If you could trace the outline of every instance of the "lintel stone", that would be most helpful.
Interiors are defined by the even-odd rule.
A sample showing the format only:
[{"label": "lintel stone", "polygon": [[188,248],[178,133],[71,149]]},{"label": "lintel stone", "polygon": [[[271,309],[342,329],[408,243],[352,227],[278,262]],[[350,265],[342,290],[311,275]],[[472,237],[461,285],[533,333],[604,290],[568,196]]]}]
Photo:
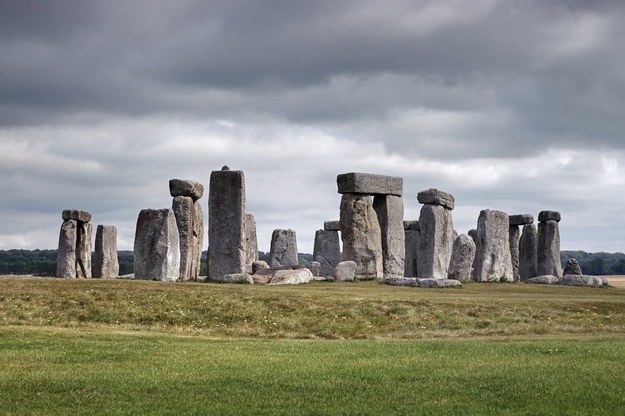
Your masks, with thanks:
[{"label": "lintel stone", "polygon": [[403,178],[390,176],[364,173],[352,172],[351,173],[339,174],[337,177],[338,193],[343,194],[351,193],[356,194],[381,195],[391,195],[402,196],[403,192]]},{"label": "lintel stone", "polygon": [[455,198],[449,193],[445,192],[432,188],[419,192],[417,196],[418,202],[422,204],[427,204],[440,205],[453,211],[455,203]]},{"label": "lintel stone", "polygon": [[539,222],[555,221],[557,222],[561,221],[561,215],[559,212],[555,211],[541,211],[538,218]]},{"label": "lintel stone", "polygon": [[90,222],[93,216],[89,212],[81,210],[73,209],[67,209],[62,212],[62,219],[66,221],[69,220],[73,220],[83,222]]},{"label": "lintel stone", "polygon": [[534,219],[533,215],[529,214],[520,214],[516,215],[509,215],[509,225],[512,226],[519,226],[532,224],[534,223]]},{"label": "lintel stone", "polygon": [[324,224],[324,230],[327,231],[340,231],[340,221],[336,220],[337,221],[325,221]]}]

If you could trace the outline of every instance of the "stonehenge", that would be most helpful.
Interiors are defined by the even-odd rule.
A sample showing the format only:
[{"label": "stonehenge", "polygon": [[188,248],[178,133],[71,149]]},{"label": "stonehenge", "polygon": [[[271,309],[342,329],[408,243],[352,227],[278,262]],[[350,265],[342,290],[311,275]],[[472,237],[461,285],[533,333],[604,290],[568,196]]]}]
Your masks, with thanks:
[{"label": "stonehenge", "polygon": [[552,275],[558,277],[562,277],[562,271],[560,259],[560,244],[559,223],[561,219],[560,213],[555,211],[542,211],[539,213],[537,258],[537,271],[538,275]]},{"label": "stonehenge", "polygon": [[75,209],[67,209],[62,212],[63,223],[60,230],[57,257],[57,267],[56,276],[68,278],[92,278],[91,264],[92,240],[92,232],[91,215],[89,212]]},{"label": "stonehenge", "polygon": [[420,235],[418,240],[417,261],[417,270],[419,278],[427,278],[446,279],[448,275],[448,270],[454,241],[453,236],[454,232],[453,228],[452,211],[454,207],[454,198],[451,194],[431,188],[427,190],[419,192],[417,196],[418,202],[424,204],[421,209],[419,220]]},{"label": "stonehenge", "polygon": [[173,198],[172,207],[176,220],[179,235],[180,251],[180,271],[179,280],[183,281],[190,280],[196,280],[199,274],[204,231],[203,212],[199,201],[202,197],[205,189],[201,183],[189,180],[171,179],[169,183],[170,194]]},{"label": "stonehenge", "polygon": [[96,232],[94,258],[92,272],[94,278],[116,278],[119,273],[119,265],[117,253],[117,227],[110,225],[98,225]]},{"label": "stonehenge", "polygon": [[397,177],[352,172],[338,175],[337,180],[338,193],[342,194],[340,209],[340,229],[343,246],[343,260],[356,262],[357,267],[355,275],[359,279],[381,279],[387,277],[402,276],[404,272],[405,240],[403,225],[403,178]]}]

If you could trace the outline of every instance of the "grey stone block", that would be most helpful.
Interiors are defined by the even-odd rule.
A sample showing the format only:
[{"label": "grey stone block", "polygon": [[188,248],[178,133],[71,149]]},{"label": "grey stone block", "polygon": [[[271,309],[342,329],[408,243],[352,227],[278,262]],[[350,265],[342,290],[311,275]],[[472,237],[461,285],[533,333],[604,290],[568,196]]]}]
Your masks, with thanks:
[{"label": "grey stone block", "polygon": [[443,206],[453,211],[455,204],[455,198],[449,193],[438,190],[438,189],[431,188],[426,190],[419,192],[417,196],[418,202],[422,204],[430,204]]},{"label": "grey stone block", "polygon": [[117,250],[117,230],[115,226],[109,225],[98,225],[96,231],[94,260],[92,273],[94,278],[116,278],[119,273],[119,266]]},{"label": "grey stone block", "polygon": [[93,216],[89,212],[81,210],[73,209],[67,209],[62,212],[62,220],[73,220],[83,222],[90,222]]},{"label": "grey stone block", "polygon": [[327,231],[340,231],[340,221],[325,221],[324,224],[324,230]]},{"label": "grey stone block", "polygon": [[533,215],[529,214],[518,214],[516,215],[510,215],[509,218],[509,225],[512,226],[519,226],[532,224],[534,223],[534,219]]},{"label": "grey stone block", "polygon": [[404,209],[402,197],[393,195],[376,195],[373,201],[373,207],[377,215],[381,232],[383,271],[384,278],[393,277],[404,277],[405,245],[405,236],[403,222]]},{"label": "grey stone block", "polygon": [[378,195],[376,194],[402,196],[403,192],[403,178],[391,176],[363,173],[352,172],[338,175],[337,177],[338,193],[343,194],[351,193],[356,194]]},{"label": "grey stone block", "polygon": [[418,277],[427,278],[446,279],[448,275],[448,269],[454,241],[453,238],[453,230],[452,211],[440,205],[426,204],[421,207],[419,222],[420,226],[420,234],[418,243],[417,262],[417,267]]},{"label": "grey stone block", "polygon": [[339,231],[317,230],[315,234],[315,238],[313,252],[313,260],[320,264],[320,270],[319,275],[326,277],[333,276],[335,267],[342,261],[342,255],[340,250]]},{"label": "grey stone block", "polygon": [[541,211],[539,214],[538,218],[539,222],[543,222],[552,221],[560,222],[561,220],[561,216],[560,212],[554,211]]},{"label": "grey stone block", "polygon": [[171,179],[169,182],[170,195],[173,197],[183,196],[184,197],[189,197],[196,201],[202,198],[204,191],[204,186],[200,183],[195,181],[189,180],[175,179]]},{"label": "grey stone block", "polygon": [[503,281],[513,281],[513,274],[509,243],[509,225],[508,214],[502,211],[488,210],[481,210],[478,220],[476,252],[476,259],[474,265],[474,280],[478,282]]},{"label": "grey stone block", "polygon": [[299,262],[298,257],[298,253],[296,237],[296,232],[291,229],[277,229],[273,231],[272,236],[270,250],[270,267],[277,267],[284,266],[289,267],[298,266]]},{"label": "grey stone block", "polygon": [[136,229],[134,247],[134,269],[135,279],[148,280],[174,281],[178,280],[180,273],[180,256],[179,235],[173,210],[169,209],[144,209],[139,214]]},{"label": "grey stone block", "polygon": [[472,280],[472,268],[475,257],[476,247],[472,238],[465,234],[461,234],[455,239],[452,252],[448,274],[448,278],[464,282]]},{"label": "grey stone block", "polygon": [[61,227],[59,235],[59,241],[57,255],[57,267],[56,276],[64,278],[76,278],[76,247],[78,228],[78,224],[76,220],[69,219],[64,221]]}]

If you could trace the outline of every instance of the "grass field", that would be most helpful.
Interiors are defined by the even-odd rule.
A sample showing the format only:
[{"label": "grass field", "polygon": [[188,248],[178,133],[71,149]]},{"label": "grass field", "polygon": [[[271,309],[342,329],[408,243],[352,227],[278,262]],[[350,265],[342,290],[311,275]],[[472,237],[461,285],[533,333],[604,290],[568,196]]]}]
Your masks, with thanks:
[{"label": "grass field", "polygon": [[623,414],[625,393],[625,289],[616,288],[585,288],[536,286],[516,284],[470,284],[461,289],[439,290],[389,287],[370,282],[299,285],[280,287],[126,281],[1,278],[0,283],[0,414],[491,414]]}]

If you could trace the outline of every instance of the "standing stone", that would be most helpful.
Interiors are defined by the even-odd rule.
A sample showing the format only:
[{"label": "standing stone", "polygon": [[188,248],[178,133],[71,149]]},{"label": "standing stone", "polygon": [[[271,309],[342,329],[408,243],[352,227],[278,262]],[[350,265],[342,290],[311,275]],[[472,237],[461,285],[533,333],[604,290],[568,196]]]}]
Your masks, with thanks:
[{"label": "standing stone", "polygon": [[339,282],[344,281],[354,281],[357,268],[357,264],[353,261],[341,261],[336,267],[334,272],[334,276],[335,280]]},{"label": "standing stone", "polygon": [[193,226],[192,253],[191,259],[192,261],[190,271],[190,279],[195,281],[199,277],[201,266],[201,258],[204,239],[204,220],[203,211],[199,202],[195,201],[193,205],[193,218],[192,222]]},{"label": "standing stone", "polygon": [[314,278],[315,277],[320,277],[320,273],[321,265],[320,263],[316,261],[313,261],[306,267],[312,272]]},{"label": "standing stone", "polygon": [[538,239],[536,227],[534,224],[528,224],[523,226],[523,230],[519,242],[519,275],[521,281],[526,281],[537,276],[538,276],[537,261],[537,255]]},{"label": "standing stone", "polygon": [[561,277],[562,273],[560,257],[560,241],[559,228],[560,214],[555,211],[543,211],[539,214],[538,237],[538,275],[552,275],[557,277]]},{"label": "standing stone", "polygon": [[420,230],[420,234],[418,242],[417,261],[417,265],[418,277],[425,278],[447,279],[449,263],[453,246],[453,228],[452,211],[441,205],[426,204],[421,207],[419,222]]},{"label": "standing stone", "polygon": [[581,268],[576,259],[572,258],[567,261],[567,263],[563,272],[563,275],[583,275]]},{"label": "standing stone", "polygon": [[279,267],[283,266],[288,267],[298,266],[299,262],[298,257],[298,253],[295,230],[290,229],[277,229],[273,231],[272,236],[270,250],[270,267]]},{"label": "standing stone", "polygon": [[119,273],[119,267],[117,251],[117,230],[115,226],[109,225],[98,225],[95,240],[95,246],[94,261],[92,273],[94,278],[116,278]]},{"label": "standing stone", "polygon": [[513,271],[513,281],[519,281],[520,279],[519,266],[520,262],[519,258],[520,228],[518,225],[509,225],[509,243],[511,259]]},{"label": "standing stone", "polygon": [[136,229],[134,245],[134,265],[135,279],[149,280],[176,281],[180,275],[180,249],[179,236],[174,213],[172,209],[144,209],[139,214]]},{"label": "standing stone", "polygon": [[81,222],[91,222],[92,216],[89,212],[81,210],[73,209],[67,209],[62,212],[62,220],[73,220]]},{"label": "standing stone", "polygon": [[471,229],[468,231],[468,235],[473,239],[475,244],[477,244],[477,229]]},{"label": "standing stone", "polygon": [[383,272],[381,232],[377,216],[369,196],[357,194],[344,194],[341,199],[340,214],[341,237],[343,242],[343,260],[348,261],[354,261],[356,265],[356,278],[365,279],[382,279]]},{"label": "standing stone", "polygon": [[213,171],[210,178],[209,193],[209,237],[208,280],[220,281],[227,274],[238,274],[245,273],[247,269],[246,264],[247,259],[244,224],[245,204],[245,180],[243,171],[232,171],[225,167],[220,171]]},{"label": "standing stone", "polygon": [[92,248],[92,231],[93,227],[91,223],[78,221],[76,251],[76,261],[77,259],[76,272],[78,278],[91,278],[92,276],[91,264]]},{"label": "standing stone", "polygon": [[253,273],[253,269],[252,267],[253,263],[259,260],[258,250],[257,233],[256,223],[255,219],[253,215],[249,213],[245,213],[245,235],[246,265],[246,271],[249,275]]},{"label": "standing stone", "polygon": [[463,282],[471,280],[476,250],[476,246],[472,238],[465,234],[461,234],[455,239],[452,252],[448,274],[448,278]]},{"label": "standing stone", "polygon": [[[194,262],[193,257],[195,254],[193,236],[193,225],[194,203],[192,197],[182,196],[177,196],[173,198],[172,210],[175,216],[179,234],[180,252],[180,272],[178,281],[186,281],[192,278],[191,270]],[[170,187],[171,189],[171,180]]]},{"label": "standing stone", "polygon": [[509,223],[508,214],[502,211],[488,210],[482,210],[479,215],[477,233],[476,258],[474,266],[474,280],[478,282],[499,281],[513,281],[513,274],[508,235]]},{"label": "standing stone", "polygon": [[417,265],[417,254],[420,232],[419,221],[404,221],[405,249],[404,276],[409,277],[416,277],[418,272]]},{"label": "standing stone", "polygon": [[75,220],[67,219],[63,223],[60,230],[59,239],[57,261],[57,269],[56,276],[58,277],[71,278],[76,278],[76,247],[78,222]]},{"label": "standing stone", "polygon": [[383,271],[384,278],[391,277],[403,277],[405,266],[405,238],[403,221],[404,209],[402,197],[393,195],[375,195],[373,202],[373,207],[377,215],[381,232]]},{"label": "standing stone", "polygon": [[313,260],[321,265],[319,275],[324,277],[333,276],[335,267],[342,261],[342,256],[340,250],[339,235],[339,231],[321,230],[317,230],[315,236],[313,254]]}]

